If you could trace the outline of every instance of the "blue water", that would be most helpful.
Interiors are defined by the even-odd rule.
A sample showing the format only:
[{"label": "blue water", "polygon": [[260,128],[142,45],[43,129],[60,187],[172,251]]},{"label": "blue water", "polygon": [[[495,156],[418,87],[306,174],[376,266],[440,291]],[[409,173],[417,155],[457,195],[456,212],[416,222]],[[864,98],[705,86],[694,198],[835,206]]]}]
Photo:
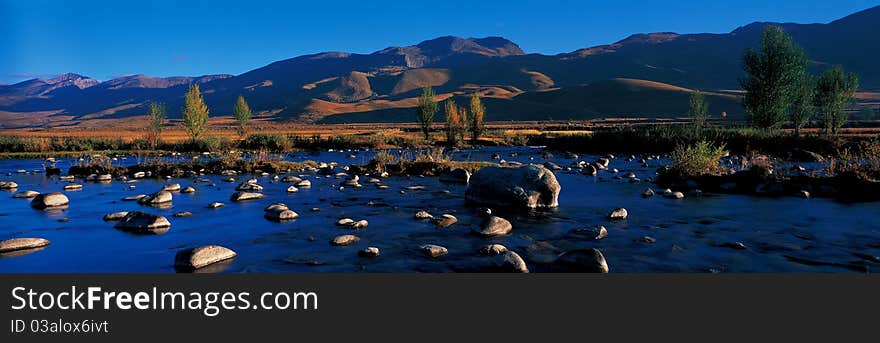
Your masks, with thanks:
[{"label": "blue water", "polygon": [[[196,245],[220,244],[239,253],[223,272],[438,272],[483,270],[488,258],[476,253],[481,246],[497,242],[520,254],[532,272],[554,272],[554,257],[565,250],[594,247],[603,251],[612,272],[865,272],[879,268],[875,258],[880,254],[880,203],[842,204],[829,199],[803,199],[796,197],[765,198],[739,195],[705,195],[676,200],[661,197],[641,198],[642,190],[655,185],[645,182],[632,183],[604,170],[595,177],[559,170],[555,173],[562,187],[558,209],[550,211],[494,211],[513,223],[513,233],[505,237],[481,238],[469,232],[480,220],[474,208],[464,205],[464,184],[440,183],[437,177],[389,177],[381,182],[391,187],[379,191],[362,176],[363,188],[336,190],[343,179],[304,173],[313,185],[290,195],[284,191],[289,185],[258,176],[267,198],[239,203],[228,201],[238,183],[222,182],[223,176],[207,175],[217,185],[195,184],[196,194],[175,193],[172,207],[160,209],[120,200],[125,196],[153,193],[167,183],[192,184],[192,178],[141,179],[133,190],[117,180],[110,184],[85,183],[82,191],[66,192],[71,206],[65,211],[41,211],[30,208],[27,199],[12,199],[12,192],[0,193],[0,239],[19,237],[44,237],[52,242],[46,249],[15,257],[0,258],[0,272],[72,273],[101,272],[172,272],[175,252]],[[136,235],[113,229],[113,223],[101,220],[109,212],[142,210],[167,216],[173,227],[162,235]],[[42,170],[42,160],[1,160],[2,179],[18,182],[19,190],[60,191],[66,182],[40,174],[15,174],[15,170]],[[540,148],[488,148],[474,151],[465,149],[452,155],[457,160],[490,160],[493,153],[508,161],[544,163]],[[365,164],[372,157],[372,151],[285,154],[287,160],[312,160],[345,164]],[[617,157],[610,164],[622,174],[632,171],[644,181],[666,160],[649,160],[649,167]],[[282,224],[263,219],[263,207],[281,201],[299,214],[301,218]],[[429,222],[412,219],[417,210],[426,210],[437,216],[447,212],[457,216],[459,223],[441,230]],[[608,228],[608,237],[598,242],[569,235],[571,230],[600,224]],[[449,255],[436,259],[425,258],[417,247],[428,242],[449,248]],[[368,228],[354,231],[334,225],[343,217],[369,220]],[[362,238],[355,245],[339,247],[327,243],[335,236],[352,233]],[[615,222],[604,219],[609,210],[624,206],[630,214],[626,220]],[[366,259],[356,253],[367,246],[379,247],[382,256]],[[557,152],[550,160],[564,167],[574,161]],[[113,162],[120,165],[132,165],[141,160],[131,157]],[[75,159],[59,159],[57,165],[66,171]],[[425,190],[399,192],[406,186],[425,185]],[[211,210],[205,206],[214,201],[224,202],[227,206]],[[180,219],[171,215],[188,210],[194,215]],[[579,160],[591,162],[598,156],[581,156]],[[367,206],[369,202],[384,202],[388,206]],[[747,247],[743,250],[730,247],[737,242]],[[657,240],[653,243],[643,242],[645,235]]]}]

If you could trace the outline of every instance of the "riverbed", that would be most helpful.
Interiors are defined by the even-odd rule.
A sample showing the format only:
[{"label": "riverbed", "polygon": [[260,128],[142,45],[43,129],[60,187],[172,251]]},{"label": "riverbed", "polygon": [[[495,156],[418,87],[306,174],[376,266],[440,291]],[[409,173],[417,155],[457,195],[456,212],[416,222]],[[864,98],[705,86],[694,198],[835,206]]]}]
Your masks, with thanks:
[{"label": "riverbed", "polygon": [[[0,193],[0,238],[39,237],[52,241],[45,249],[18,256],[0,258],[0,273],[174,273],[174,256],[181,249],[210,244],[222,245],[237,252],[237,257],[218,271],[236,273],[339,272],[460,272],[485,271],[488,258],[477,253],[486,244],[501,244],[521,255],[531,272],[557,272],[555,257],[568,250],[594,248],[601,250],[612,272],[869,272],[880,267],[877,257],[880,253],[880,203],[842,203],[829,199],[806,199],[795,196],[771,197],[719,194],[686,195],[684,199],[640,196],[645,189],[657,187],[646,181],[667,159],[651,159],[643,166],[638,155],[633,161],[618,156],[609,165],[619,172],[600,171],[596,177],[565,170],[554,171],[562,189],[557,210],[491,210],[512,223],[514,229],[509,235],[487,239],[470,232],[481,220],[476,207],[464,203],[465,184],[445,183],[433,176],[386,177],[380,181],[389,188],[380,189],[360,178],[364,187],[339,189],[343,179],[310,173],[293,173],[313,182],[311,187],[287,194],[289,184],[274,180],[274,175],[239,175],[233,183],[218,175],[200,176],[212,181],[195,183],[193,178],[144,178],[133,184],[84,182],[82,191],[63,191],[66,181],[31,171],[43,169],[43,160],[0,160],[1,180],[19,183],[17,191],[34,190],[42,193],[62,190],[71,201],[68,209],[60,211],[33,210],[26,199],[12,199],[13,190]],[[553,162],[564,167],[580,160],[592,162],[601,156],[583,155],[575,159],[559,151],[548,157],[537,147],[508,147],[458,151],[451,156],[456,160],[496,161],[493,157],[524,163]],[[102,220],[105,214],[120,211],[143,211],[165,216],[173,224],[167,233],[155,235],[133,234],[115,229],[113,223]],[[286,154],[284,160],[367,164],[375,151],[329,151]],[[197,188],[195,194],[174,193],[172,206],[165,208],[146,207],[121,198],[156,192],[169,182]],[[254,176],[264,188],[265,199],[233,203],[229,198],[240,182]],[[263,218],[265,206],[281,202],[299,214],[298,220],[275,222]],[[458,223],[444,229],[413,217],[421,209],[437,216],[448,213],[458,218]],[[604,225],[609,235],[598,241],[574,234],[572,230]],[[448,247],[448,256],[428,258],[417,248],[425,243]],[[350,246],[332,246],[328,241],[341,234],[356,234],[361,240]],[[356,231],[335,225],[340,218],[369,221],[368,227]],[[606,218],[608,212],[620,206],[629,210],[626,220],[613,221]],[[357,252],[369,246],[380,248],[379,257],[361,257]],[[57,164],[65,173],[75,159],[59,159]],[[112,163],[125,166],[137,163],[138,158],[128,157]],[[193,216],[179,218],[172,215],[186,210]],[[224,207],[206,208],[211,202],[224,202]],[[634,172],[640,181],[621,177]],[[419,191],[404,188],[417,185],[425,187]]]}]

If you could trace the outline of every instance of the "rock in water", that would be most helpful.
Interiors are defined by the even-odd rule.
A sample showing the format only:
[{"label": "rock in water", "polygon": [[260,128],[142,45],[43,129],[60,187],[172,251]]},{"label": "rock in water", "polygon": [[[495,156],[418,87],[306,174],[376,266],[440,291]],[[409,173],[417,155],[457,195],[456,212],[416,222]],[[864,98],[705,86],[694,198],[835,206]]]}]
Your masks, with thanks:
[{"label": "rock in water", "polygon": [[302,179],[298,177],[294,176],[286,176],[280,180],[282,181],[280,182],[289,183],[298,183],[302,181]]},{"label": "rock in water", "polygon": [[434,224],[442,228],[448,227],[454,224],[458,221],[456,217],[450,214],[443,214],[441,217],[433,219]]},{"label": "rock in water", "polygon": [[425,211],[419,211],[415,214],[414,218],[420,220],[429,219],[433,219],[434,217],[429,213]]},{"label": "rock in water", "polygon": [[81,184],[75,184],[71,183],[64,186],[63,189],[66,191],[80,190],[84,188],[83,187]]},{"label": "rock in water", "polygon": [[655,193],[652,188],[647,188],[642,194],[641,196],[647,198],[655,195]]},{"label": "rock in water", "polygon": [[507,252],[508,250],[505,246],[498,244],[491,244],[480,248],[479,253],[482,255],[486,255],[493,256],[501,254]]},{"label": "rock in water", "polygon": [[292,220],[298,218],[298,214],[290,209],[278,207],[277,208],[273,208],[265,211],[264,217],[270,220],[277,221],[281,221]]},{"label": "rock in water", "polygon": [[138,200],[138,203],[146,205],[156,205],[167,204],[172,202],[172,193],[168,191],[163,190],[156,193],[149,195],[143,197]]},{"label": "rock in water", "polygon": [[40,194],[39,192],[28,190],[29,191],[24,191],[13,194],[13,198],[33,198]]},{"label": "rock in water", "polygon": [[598,249],[592,248],[590,249],[581,249],[564,252],[558,258],[556,262],[559,266],[569,271],[599,273],[609,273],[609,268],[603,254]]},{"label": "rock in water", "polygon": [[456,183],[462,183],[466,184],[470,181],[471,173],[464,169],[460,168],[456,168],[449,171],[440,174],[439,181],[443,182]]},{"label": "rock in water", "polygon": [[624,208],[619,208],[612,211],[607,215],[608,219],[619,220],[626,219],[628,214],[626,209]]},{"label": "rock in water", "polygon": [[197,269],[205,267],[212,264],[234,258],[237,254],[232,250],[222,246],[216,245],[207,245],[180,251],[176,254],[174,266],[176,270],[187,271],[193,271]]},{"label": "rock in water", "polygon": [[251,179],[244,182],[240,184],[236,187],[236,190],[239,191],[258,192],[263,190],[262,186],[256,183],[256,180]]},{"label": "rock in water", "polygon": [[336,246],[345,246],[353,244],[359,241],[360,240],[358,236],[347,234],[349,235],[342,235],[335,237],[331,240],[330,244]]},{"label": "rock in water", "polygon": [[428,244],[420,246],[420,250],[422,250],[425,255],[432,258],[435,258],[449,254],[448,253],[448,249],[442,246],[431,244]]},{"label": "rock in water", "polygon": [[537,165],[529,165],[517,167],[504,167],[497,165],[482,168],[473,175],[465,193],[465,198],[472,202],[497,206],[506,206],[536,208],[551,207],[558,207],[558,196],[561,188],[554,174],[545,167]]},{"label": "rock in water", "polygon": [[247,200],[260,199],[265,197],[265,195],[260,193],[256,193],[239,191],[235,193],[230,197],[231,202],[232,201],[243,201]]},{"label": "rock in water", "polygon": [[524,260],[516,253],[512,251],[507,251],[495,257],[495,263],[497,268],[502,271],[507,272],[528,273],[529,271],[527,266]]},{"label": "rock in water", "polygon": [[176,217],[187,217],[192,216],[192,213],[187,211],[183,211],[185,212],[179,212],[174,214],[173,216]]},{"label": "rock in water", "polygon": [[176,191],[180,191],[181,187],[180,184],[176,183],[172,184],[168,184],[164,186],[162,190],[165,191],[172,192]]},{"label": "rock in water", "polygon": [[596,225],[598,226],[587,228],[580,228],[572,230],[572,235],[584,237],[595,240],[600,240],[606,237],[608,233],[606,228],[601,225]]},{"label": "rock in water", "polygon": [[482,236],[491,237],[497,236],[506,235],[510,233],[512,229],[512,224],[505,219],[495,216],[490,216],[485,218],[478,228],[474,228],[473,231],[478,234]]},{"label": "rock in water", "polygon": [[353,220],[349,218],[341,218],[343,219],[339,219],[336,224],[340,226],[347,226],[355,222]]},{"label": "rock in water", "polygon": [[110,213],[105,215],[103,218],[104,221],[116,221],[121,220],[126,216],[127,216],[128,212],[117,212],[113,213]]},{"label": "rock in water", "polygon": [[301,188],[307,188],[311,187],[311,182],[308,180],[303,180],[295,184],[296,187]]},{"label": "rock in water", "polygon": [[286,190],[287,193],[295,193],[299,191],[295,186],[289,186]]},{"label": "rock in water", "polygon": [[207,208],[217,208],[225,206],[225,204],[220,202],[213,202],[208,205],[207,204]]},{"label": "rock in water", "polygon": [[192,194],[190,193],[195,193],[196,191],[194,187],[189,186],[181,190],[181,193]]},{"label": "rock in water", "polygon": [[130,212],[115,225],[116,228],[137,233],[158,233],[156,234],[167,232],[171,225],[171,223],[164,216],[160,216],[138,211]]},{"label": "rock in water", "polygon": [[58,192],[54,192],[50,193],[40,194],[35,196],[31,202],[31,207],[38,209],[48,209],[63,208],[67,207],[69,203],[69,199],[62,193]]},{"label": "rock in water", "polygon": [[380,252],[378,248],[374,247],[368,247],[358,252],[359,255],[365,257],[376,257],[380,255]]},{"label": "rock in water", "polygon": [[0,241],[0,253],[5,253],[14,251],[44,247],[50,244],[50,241],[42,238],[15,238],[11,239]]}]

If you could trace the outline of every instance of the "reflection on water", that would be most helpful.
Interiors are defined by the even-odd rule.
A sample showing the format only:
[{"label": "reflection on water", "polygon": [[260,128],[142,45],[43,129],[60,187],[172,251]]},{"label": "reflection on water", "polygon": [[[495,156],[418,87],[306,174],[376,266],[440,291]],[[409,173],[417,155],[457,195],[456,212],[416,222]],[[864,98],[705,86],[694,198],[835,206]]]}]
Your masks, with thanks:
[{"label": "reflection on water", "polygon": [[[604,253],[612,272],[860,272],[876,270],[880,253],[880,203],[842,204],[828,199],[774,198],[707,194],[676,200],[659,197],[639,197],[649,183],[617,179],[610,172],[602,171],[595,177],[557,170],[562,189],[559,209],[539,211],[493,209],[494,213],[509,220],[515,228],[509,236],[485,238],[472,234],[470,229],[481,221],[477,209],[465,206],[463,195],[466,185],[442,183],[435,177],[393,177],[381,180],[388,189],[377,189],[373,184],[338,190],[343,179],[307,174],[302,175],[313,187],[287,194],[289,184],[273,181],[272,176],[257,177],[267,198],[242,202],[228,202],[238,183],[221,182],[225,177],[206,175],[211,182],[193,183],[194,179],[143,179],[132,185],[120,183],[85,183],[82,191],[64,193],[70,198],[69,208],[60,212],[31,210],[27,199],[12,199],[12,192],[0,192],[0,239],[19,237],[44,237],[53,243],[43,250],[0,260],[0,272],[174,272],[174,256],[178,250],[200,245],[217,244],[232,248],[239,256],[205,271],[242,272],[441,272],[482,270],[489,260],[478,253],[480,247],[497,242],[522,255],[532,272],[561,271],[553,262],[562,252],[596,247]],[[164,235],[135,235],[114,229],[114,223],[101,220],[106,213],[137,210],[163,215],[173,224]],[[490,160],[493,153],[508,161],[544,163],[540,148],[493,148],[455,153],[455,160]],[[155,192],[168,182],[197,188],[195,194],[174,193],[172,205],[162,208],[147,207],[122,198]],[[300,153],[286,157],[292,160],[334,161],[343,164],[367,164],[374,152],[326,152],[318,154]],[[37,174],[14,174],[0,178],[17,182],[20,190],[60,191],[67,182]],[[646,180],[663,161],[648,160],[649,167],[617,157],[610,167]],[[276,223],[263,218],[266,205],[283,202],[300,215],[298,219]],[[413,219],[418,210],[425,210],[436,216],[446,213],[455,215],[459,222],[441,230],[429,222]],[[40,169],[42,161],[32,160],[0,160],[0,172]],[[426,243],[446,246],[450,254],[436,259],[426,258],[418,248]],[[335,225],[340,218],[367,219],[370,226],[357,231]],[[327,242],[342,234],[356,234],[361,240],[351,246],[332,246]],[[606,227],[608,236],[598,241],[579,233],[600,224]],[[604,218],[609,210],[624,206],[630,215],[624,221],[610,221]],[[357,252],[369,246],[379,247],[381,255],[375,258],[360,257]],[[556,152],[549,160],[564,167],[576,161]],[[61,160],[57,165],[64,170],[77,161]],[[216,201],[227,205],[212,210],[205,206]],[[139,162],[134,158],[115,162],[124,166]],[[188,211],[192,216],[176,217],[172,214]],[[594,161],[597,156],[583,156],[579,160]],[[405,189],[418,184],[425,189]]]}]

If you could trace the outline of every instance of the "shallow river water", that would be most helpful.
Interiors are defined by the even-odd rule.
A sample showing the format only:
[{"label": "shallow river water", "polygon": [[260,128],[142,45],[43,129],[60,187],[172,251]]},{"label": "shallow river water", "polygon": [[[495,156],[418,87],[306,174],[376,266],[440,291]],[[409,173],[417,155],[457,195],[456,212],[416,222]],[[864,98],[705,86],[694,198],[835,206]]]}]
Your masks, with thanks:
[{"label": "shallow river water", "polygon": [[[554,271],[553,257],[566,250],[595,247],[603,252],[612,272],[869,272],[879,267],[880,243],[880,203],[842,204],[829,199],[774,198],[707,194],[675,200],[658,196],[643,199],[640,195],[651,183],[617,179],[607,170],[594,177],[566,171],[555,171],[562,188],[558,209],[550,211],[509,211],[493,209],[496,214],[509,220],[515,228],[509,236],[482,239],[469,231],[480,222],[475,209],[464,203],[465,184],[441,183],[437,177],[389,177],[381,182],[391,187],[379,190],[362,178],[363,188],[336,189],[343,180],[305,173],[313,186],[288,195],[285,190],[290,184],[273,181],[271,176],[258,178],[267,198],[237,203],[228,200],[238,183],[223,182],[219,175],[207,175],[216,185],[195,184],[196,194],[174,193],[172,207],[163,209],[146,207],[121,199],[127,196],[157,192],[166,182],[189,186],[192,179],[140,179],[135,190],[117,180],[110,184],[86,183],[81,191],[64,192],[71,201],[67,211],[34,211],[25,199],[12,199],[12,192],[0,193],[0,240],[18,237],[43,237],[53,242],[46,249],[21,256],[0,258],[0,272],[174,272],[173,263],[176,251],[197,245],[220,244],[239,253],[223,272],[427,272],[480,271],[487,259],[476,252],[486,244],[499,243],[523,256],[531,272]],[[166,234],[136,235],[114,229],[113,223],[101,220],[106,213],[139,210],[166,216],[173,226]],[[42,160],[1,160],[2,179],[18,182],[18,191],[33,190],[40,192],[60,191],[66,182],[40,174],[21,174],[14,171],[42,169]],[[490,148],[473,151],[465,150],[452,155],[457,160],[489,161],[496,152],[507,161],[545,163],[539,148]],[[373,151],[290,154],[286,159],[362,164],[369,161]],[[666,161],[651,160],[648,167],[618,157],[610,163],[623,174],[631,171],[644,180]],[[301,217],[283,224],[263,219],[263,208],[278,201],[286,204]],[[412,217],[417,210],[425,210],[437,216],[447,212],[455,215],[460,222],[444,229]],[[571,235],[570,230],[604,224],[609,236],[598,241]],[[446,246],[450,254],[437,259],[426,258],[417,248],[428,243]],[[344,217],[369,220],[369,227],[356,231],[334,225]],[[350,246],[332,246],[327,242],[339,234],[356,234],[362,240]],[[630,215],[624,221],[608,221],[604,216],[616,207],[625,207]],[[374,258],[359,257],[357,252],[368,246],[379,247],[382,256]],[[564,167],[574,161],[557,152],[550,160]],[[73,160],[59,160],[58,166],[66,172]],[[185,210],[194,213],[191,217],[178,218],[171,215]],[[425,190],[400,191],[410,185],[425,185]],[[227,204],[212,210],[205,206],[215,200]],[[115,162],[124,166],[137,163],[131,158]],[[591,162],[598,156],[580,156],[580,160]]]}]

